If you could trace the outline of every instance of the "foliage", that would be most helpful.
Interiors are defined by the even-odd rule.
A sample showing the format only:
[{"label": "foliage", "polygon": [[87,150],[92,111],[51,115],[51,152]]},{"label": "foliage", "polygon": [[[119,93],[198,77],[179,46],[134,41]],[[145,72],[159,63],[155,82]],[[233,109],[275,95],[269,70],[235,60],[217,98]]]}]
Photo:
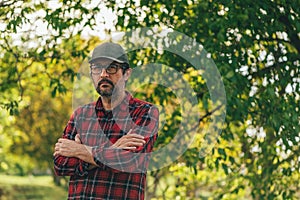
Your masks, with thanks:
[{"label": "foliage", "polygon": [[[115,1],[100,1],[95,5],[87,1],[61,1],[56,7],[47,2],[15,1],[3,1],[0,5],[1,62],[0,75],[1,106],[15,116],[15,120],[9,120],[7,115],[1,114],[0,136],[9,142],[0,144],[4,158],[0,160],[0,169],[4,163],[11,163],[11,158],[3,152],[8,153],[10,148],[31,156],[42,166],[41,158],[47,162],[54,142],[70,113],[70,100],[71,81],[76,80],[76,73],[81,63],[100,40],[94,37],[85,37],[88,30],[100,34],[99,29],[109,34],[114,31],[129,31],[144,27],[170,28],[187,35],[202,45],[214,61],[221,73],[227,96],[226,119],[221,136],[209,155],[201,158],[199,152],[203,143],[203,136],[200,131],[195,141],[178,161],[167,167],[151,173],[150,186],[147,193],[150,198],[169,198],[184,197],[188,199],[207,198],[237,199],[240,197],[258,199],[294,199],[299,186],[299,158],[300,152],[299,99],[300,83],[299,79],[300,31],[300,1],[281,1],[277,0],[257,1],[210,0],[202,1],[195,0]],[[133,66],[159,62],[182,72],[193,88],[199,101],[199,108],[203,118],[198,126],[205,131],[213,115],[217,113],[212,104],[205,81],[195,74],[190,63],[169,52],[159,52],[150,48],[131,53],[131,61]],[[175,137],[178,128],[176,120],[182,119],[172,92],[160,87],[146,86],[137,91],[136,95],[161,106],[161,110],[172,104],[173,108],[165,112],[165,126],[160,131],[160,136],[156,148],[162,147]],[[39,28],[36,22],[44,22],[48,32],[44,35],[33,30]],[[38,146],[32,141],[42,141],[46,138],[44,151],[37,152]],[[105,14],[114,13],[116,18],[109,19]],[[163,192],[156,192],[157,187],[162,187]],[[30,28],[23,24],[31,24]]]}]

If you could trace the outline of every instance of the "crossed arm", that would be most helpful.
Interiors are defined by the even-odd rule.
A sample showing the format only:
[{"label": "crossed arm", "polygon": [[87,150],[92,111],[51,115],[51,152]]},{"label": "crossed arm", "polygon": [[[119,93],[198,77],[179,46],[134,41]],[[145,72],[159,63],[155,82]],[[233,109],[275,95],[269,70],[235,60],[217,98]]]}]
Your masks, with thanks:
[{"label": "crossed arm", "polygon": [[[55,145],[54,152],[54,167],[57,175],[86,175],[88,169],[92,167],[97,167],[108,166],[118,171],[137,172],[144,172],[149,156],[147,153],[151,152],[155,141],[157,137],[158,121],[158,108],[150,109],[150,110],[136,122],[138,126],[131,130],[112,144],[108,145],[93,146],[89,146],[81,143],[81,141],[75,127],[76,127],[73,118],[69,123],[65,131],[64,137],[59,139]],[[106,143],[110,143],[109,139]]]},{"label": "crossed arm", "polygon": [[[91,164],[97,166],[97,164],[94,159],[92,151],[92,147],[81,144],[81,140],[78,134],[75,136],[75,140],[60,138],[55,145],[54,154],[52,155],[56,156],[73,157],[74,157]],[[129,134],[122,136],[119,140],[110,147],[112,149],[117,148],[127,150],[134,150],[141,146],[145,144],[146,141],[145,141],[143,136],[133,133],[127,133]]]}]

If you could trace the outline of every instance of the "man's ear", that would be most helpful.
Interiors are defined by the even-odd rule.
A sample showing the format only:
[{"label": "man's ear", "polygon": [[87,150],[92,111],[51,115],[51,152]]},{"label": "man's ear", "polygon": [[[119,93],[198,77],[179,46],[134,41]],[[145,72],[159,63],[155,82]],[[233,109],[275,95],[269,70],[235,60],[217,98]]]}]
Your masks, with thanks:
[{"label": "man's ear", "polygon": [[130,68],[126,69],[126,70],[124,74],[124,78],[126,82],[129,78],[132,72],[132,70],[133,69]]}]

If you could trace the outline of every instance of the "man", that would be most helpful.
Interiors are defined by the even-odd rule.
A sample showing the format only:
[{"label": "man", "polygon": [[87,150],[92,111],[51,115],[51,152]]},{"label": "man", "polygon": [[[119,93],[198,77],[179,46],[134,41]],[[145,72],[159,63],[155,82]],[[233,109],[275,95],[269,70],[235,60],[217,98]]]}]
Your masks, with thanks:
[{"label": "man", "polygon": [[150,103],[133,98],[130,93],[125,90],[126,82],[130,76],[132,70],[129,66],[128,58],[124,50],[120,45],[113,43],[103,43],[94,49],[90,62],[90,75],[96,90],[100,95],[97,101],[83,106],[77,109],[72,115],[64,131],[62,136],[55,145],[54,156],[54,168],[57,175],[62,176],[70,176],[68,199],[140,199],[144,199],[144,191],[146,180],[146,170],[149,159],[149,155],[157,138],[158,122],[159,113],[157,108]]}]

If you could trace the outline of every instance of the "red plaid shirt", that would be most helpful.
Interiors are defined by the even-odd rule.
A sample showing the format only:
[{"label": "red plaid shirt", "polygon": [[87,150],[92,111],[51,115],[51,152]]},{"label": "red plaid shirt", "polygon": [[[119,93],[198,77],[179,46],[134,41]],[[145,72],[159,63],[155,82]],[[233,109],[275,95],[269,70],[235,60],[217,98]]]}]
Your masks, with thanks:
[{"label": "red plaid shirt", "polygon": [[[63,133],[63,138],[74,140],[76,134],[80,135],[82,143],[88,146],[92,146],[92,151],[95,162],[100,166],[89,170],[90,164],[74,157],[54,156],[54,168],[57,175],[62,176],[70,176],[69,187],[69,194],[68,199],[105,199],[109,200],[116,199],[144,199],[144,190],[146,178],[146,169],[154,143],[157,137],[158,124],[159,114],[158,109],[149,103],[133,98],[128,92],[127,95],[121,103],[111,111],[105,111],[100,97],[97,101],[78,108],[72,115]],[[128,133],[131,128],[133,133],[144,135],[146,143],[133,152],[126,150],[110,148],[111,145],[116,142],[119,138]]]}]

